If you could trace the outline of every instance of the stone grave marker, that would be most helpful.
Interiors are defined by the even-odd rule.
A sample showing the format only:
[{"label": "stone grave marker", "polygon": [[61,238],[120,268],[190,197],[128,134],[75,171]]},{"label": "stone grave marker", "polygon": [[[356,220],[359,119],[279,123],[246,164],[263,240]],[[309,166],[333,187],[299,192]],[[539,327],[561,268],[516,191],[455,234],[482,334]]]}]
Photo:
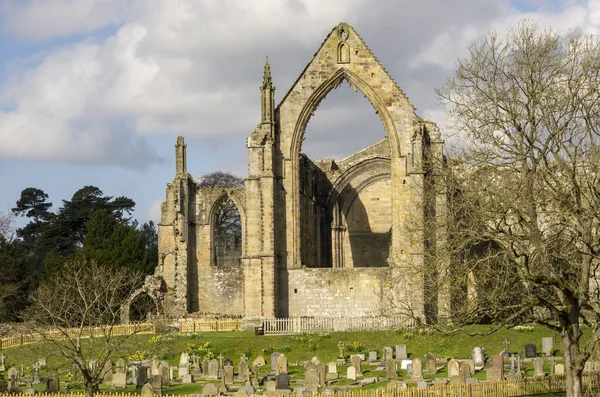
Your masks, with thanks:
[{"label": "stone grave marker", "polygon": [[104,364],[104,366],[102,370],[103,383],[108,384],[112,384],[113,372],[112,366],[112,362],[108,359]]},{"label": "stone grave marker", "polygon": [[219,362],[215,359],[213,359],[209,361],[207,377],[210,379],[218,379]]},{"label": "stone grave marker", "polygon": [[356,370],[354,366],[349,366],[347,369],[347,379],[356,380]]},{"label": "stone grave marker", "polygon": [[290,377],[287,372],[280,372],[276,377],[276,385],[275,389],[278,390],[289,390]]},{"label": "stone grave marker", "polygon": [[553,337],[543,337],[542,340],[542,353],[544,356],[548,356],[552,355],[554,347],[554,341]]},{"label": "stone grave marker", "polygon": [[255,358],[252,364],[252,367],[258,366],[261,367],[266,365],[265,361],[262,355],[260,355],[256,358]]},{"label": "stone grave marker", "polygon": [[143,385],[143,386],[141,389],[141,397],[155,397],[154,391],[151,385],[147,383]]},{"label": "stone grave marker", "polygon": [[150,378],[150,382],[149,382],[152,387],[154,392],[157,396],[161,396],[162,394],[162,376],[160,375],[152,375]]},{"label": "stone grave marker", "polygon": [[223,368],[223,374],[224,384],[229,385],[233,384],[234,372],[233,366],[229,365],[225,365]]},{"label": "stone grave marker", "polygon": [[497,355],[493,355],[491,358],[491,366],[497,368],[503,369],[504,363],[504,358],[502,355],[498,354]]},{"label": "stone grave marker", "polygon": [[448,371],[448,375],[451,379],[454,376],[460,376],[460,369],[458,363],[455,359],[451,359],[450,361],[449,359],[447,366]]},{"label": "stone grave marker", "polygon": [[317,367],[314,363],[314,362],[311,361],[306,364],[305,369],[305,384],[307,388],[312,385],[318,385],[319,377]]},{"label": "stone grave marker", "polygon": [[264,383],[267,392],[275,392],[276,388],[276,381],[272,380],[268,380],[264,382]]},{"label": "stone grave marker", "polygon": [[489,368],[486,368],[486,381],[498,381],[503,380],[503,368],[500,368],[493,366]]},{"label": "stone grave marker", "polygon": [[463,362],[462,366],[461,364],[461,374],[464,378],[468,378],[472,377],[473,373],[472,369],[470,364],[466,362]]},{"label": "stone grave marker", "polygon": [[395,378],[397,375],[396,364],[395,360],[391,357],[391,347],[390,349],[390,353],[385,361],[386,375],[388,379]]},{"label": "stone grave marker", "polygon": [[537,357],[537,353],[536,346],[535,344],[527,344],[524,346],[525,350],[525,358],[535,358]]},{"label": "stone grave marker", "polygon": [[145,366],[139,366],[138,369],[138,373],[136,386],[136,390],[142,390],[142,387],[147,383],[148,377],[148,368]]},{"label": "stone grave marker", "polygon": [[1,353],[0,356],[0,372],[2,372],[6,371],[5,363],[6,357],[4,353]]},{"label": "stone grave marker", "polygon": [[326,369],[324,364],[320,362],[316,365],[318,376],[318,383],[320,386],[324,386],[325,385],[326,375]]},{"label": "stone grave marker", "polygon": [[406,344],[395,345],[396,349],[396,360],[405,360],[408,358],[407,353],[407,348]]},{"label": "stone grave marker", "polygon": [[284,373],[288,374],[288,359],[284,354],[280,354],[277,359],[276,366],[276,374]]},{"label": "stone grave marker", "polygon": [[465,379],[462,375],[458,375],[456,376],[450,376],[449,379],[450,380],[450,384],[454,385],[457,384],[463,384],[465,383]]},{"label": "stone grave marker", "polygon": [[392,347],[384,347],[383,350],[382,358],[382,362],[385,363],[388,358],[393,358],[393,351]]},{"label": "stone grave marker", "polygon": [[46,380],[46,393],[59,393],[60,391],[60,384],[59,380],[57,376],[51,375],[53,376],[49,376]]},{"label": "stone grave marker", "polygon": [[205,357],[202,362],[201,365],[202,373],[206,376],[208,373],[209,359],[206,357]]},{"label": "stone grave marker", "polygon": [[126,387],[126,373],[120,372],[118,372],[113,375],[111,387],[112,389],[117,390],[122,389]]},{"label": "stone grave marker", "polygon": [[412,372],[411,379],[416,380],[422,380],[423,378],[422,363],[420,359],[416,358],[416,359],[412,360]]},{"label": "stone grave marker", "polygon": [[369,361],[372,362],[376,362],[377,360],[377,351],[370,351],[369,354]]},{"label": "stone grave marker", "polygon": [[326,381],[337,380],[339,376],[337,370],[337,363],[335,362],[329,362],[327,368]]},{"label": "stone grave marker", "polygon": [[561,364],[556,364],[555,367],[554,374],[557,376],[561,376],[565,374],[565,369],[564,364],[560,363]]},{"label": "stone grave marker", "polygon": [[213,396],[218,395],[218,390],[216,385],[212,383],[209,383],[204,385],[202,391],[205,396]]},{"label": "stone grave marker", "polygon": [[357,355],[352,355],[351,358],[351,363],[352,365],[355,369],[355,376],[362,376],[361,365],[361,357]]},{"label": "stone grave marker", "polygon": [[126,374],[127,372],[124,360],[122,359],[118,359],[116,362],[116,373],[122,373]]},{"label": "stone grave marker", "polygon": [[271,354],[271,372],[275,372],[276,374],[277,368],[277,361],[281,353],[275,352]]},{"label": "stone grave marker", "polygon": [[429,374],[434,374],[437,372],[436,359],[432,352],[430,352],[425,355],[426,365],[426,372]]},{"label": "stone grave marker", "polygon": [[161,361],[159,364],[159,373],[162,378],[162,385],[165,386],[170,386],[170,379],[171,381],[170,374],[170,365],[165,361]]},{"label": "stone grave marker", "polygon": [[472,357],[474,364],[474,369],[476,370],[480,370],[484,368],[485,364],[485,360],[484,351],[482,347],[477,346],[473,348],[472,353]]},{"label": "stone grave marker", "polygon": [[534,377],[543,377],[545,376],[544,369],[544,359],[540,357],[538,357],[533,360],[534,373]]},{"label": "stone grave marker", "polygon": [[251,396],[255,394],[255,388],[251,385],[244,385],[246,386],[241,386],[238,390],[238,392],[242,392],[249,396]]},{"label": "stone grave marker", "polygon": [[227,366],[228,365],[233,367],[233,362],[231,358],[227,357],[224,361],[223,366]]},{"label": "stone grave marker", "polygon": [[244,359],[243,361],[242,359],[238,365],[238,380],[241,381],[248,382],[250,379],[249,374],[249,370],[247,361]]},{"label": "stone grave marker", "polygon": [[180,365],[188,364],[190,363],[189,354],[185,352],[182,352],[180,356],[179,366]]},{"label": "stone grave marker", "polygon": [[[39,384],[41,383],[40,376],[39,372],[41,368],[39,361],[35,363],[35,364],[33,367],[34,371],[34,375],[33,384]],[[74,374],[76,374],[78,369],[76,366],[75,369]]]},{"label": "stone grave marker", "polygon": [[17,368],[15,367],[10,367],[7,372],[7,379],[10,380],[13,378],[18,379],[19,372]]},{"label": "stone grave marker", "polygon": [[150,361],[150,376],[160,375],[159,366],[159,360],[155,358]]},{"label": "stone grave marker", "polygon": [[182,378],[187,375],[190,375],[190,365],[189,363],[187,364],[180,364],[178,370],[178,377],[181,378]]},{"label": "stone grave marker", "polygon": [[189,384],[194,383],[194,379],[192,375],[191,374],[187,374],[183,376],[182,381],[183,384]]}]

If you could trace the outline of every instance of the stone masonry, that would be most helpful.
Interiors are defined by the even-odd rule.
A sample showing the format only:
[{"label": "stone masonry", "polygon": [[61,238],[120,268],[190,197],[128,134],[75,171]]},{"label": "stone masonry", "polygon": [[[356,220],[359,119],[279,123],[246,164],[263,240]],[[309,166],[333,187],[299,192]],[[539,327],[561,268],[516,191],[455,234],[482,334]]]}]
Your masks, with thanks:
[{"label": "stone masonry", "polygon": [[[186,170],[186,146],[182,137],[177,138],[175,178],[168,184],[159,227],[159,264],[155,275],[164,279],[165,293],[161,298],[162,312],[172,317],[194,312],[235,315],[250,319],[305,316],[360,316],[381,314],[385,294],[392,294],[395,299],[422,316],[427,312],[423,274],[413,270],[426,266],[425,241],[434,241],[444,236],[423,236],[422,227],[425,215],[445,207],[445,194],[436,194],[436,166],[442,163],[443,142],[436,125],[417,116],[413,105],[351,26],[341,23],[332,30],[298,78],[277,106],[268,59],[265,65],[261,94],[261,121],[247,139],[248,171],[243,188],[229,189],[200,188]],[[366,96],[380,117],[387,134],[385,139],[344,159],[310,159],[302,153],[302,141],[307,124],[323,98],[344,81]],[[241,261],[240,266],[218,266],[214,261],[215,244],[211,227],[217,203],[225,197],[230,198],[239,210],[242,222]],[[441,291],[437,299],[447,299]]]}]

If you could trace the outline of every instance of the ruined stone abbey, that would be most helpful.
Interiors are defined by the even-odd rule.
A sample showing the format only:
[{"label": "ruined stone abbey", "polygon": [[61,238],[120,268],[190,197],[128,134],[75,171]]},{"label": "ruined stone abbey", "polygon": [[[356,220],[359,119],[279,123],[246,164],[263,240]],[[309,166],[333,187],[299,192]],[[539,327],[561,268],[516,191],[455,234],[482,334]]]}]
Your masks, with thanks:
[{"label": "ruined stone abbey", "polygon": [[[346,317],[379,315],[384,310],[390,310],[390,302],[400,303],[421,318],[431,309],[436,316],[446,316],[442,309],[428,308],[427,275],[414,269],[427,267],[427,253],[442,236],[424,232],[419,225],[445,206],[446,196],[437,189],[436,168],[442,161],[443,142],[436,125],[417,116],[413,105],[352,27],[342,22],[332,30],[295,82],[277,105],[268,61],[265,65],[261,93],[261,121],[247,138],[248,172],[243,188],[203,188],[196,183],[186,169],[186,146],[181,136],[176,142],[176,177],[168,184],[159,227],[159,264],[154,277],[162,279],[164,291],[156,296],[165,314],[179,317],[191,313],[230,315],[252,319],[307,316]],[[387,134],[386,138],[344,159],[309,159],[302,151],[303,136],[308,122],[321,100],[344,81],[366,96],[379,116]],[[214,228],[215,214],[225,199],[237,206],[242,227],[240,241],[229,245],[218,243]],[[228,249],[234,253],[224,260],[217,259]]]}]

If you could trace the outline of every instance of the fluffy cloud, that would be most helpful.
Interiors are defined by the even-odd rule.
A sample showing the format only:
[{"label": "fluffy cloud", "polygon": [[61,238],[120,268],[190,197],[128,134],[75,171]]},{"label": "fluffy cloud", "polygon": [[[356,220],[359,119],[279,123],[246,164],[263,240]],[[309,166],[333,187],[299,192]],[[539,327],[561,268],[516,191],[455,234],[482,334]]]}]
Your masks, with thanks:
[{"label": "fluffy cloud", "polygon": [[[523,15],[538,18],[541,24],[554,23],[559,28],[567,28],[583,22],[590,30],[599,25],[600,9],[593,4],[569,3],[561,10],[543,10],[523,14],[510,5],[509,0],[461,0],[459,7],[453,2],[438,2],[434,8],[429,2],[370,0],[55,0],[6,0],[1,8],[5,31],[22,39],[44,41],[58,37],[79,37],[78,41],[39,55],[39,61],[13,68],[0,93],[0,155],[65,162],[115,164],[140,167],[159,160],[147,139],[149,134],[178,134],[215,139],[244,139],[259,119],[258,89],[265,55],[270,53],[278,99],[282,96],[332,27],[342,20],[354,25],[418,108],[420,114],[440,116],[433,92],[470,41],[492,27],[504,29]],[[342,119],[353,111],[334,101],[328,113]],[[316,120],[309,128],[335,129],[335,125]],[[344,132],[350,138],[364,133],[364,129]]]}]

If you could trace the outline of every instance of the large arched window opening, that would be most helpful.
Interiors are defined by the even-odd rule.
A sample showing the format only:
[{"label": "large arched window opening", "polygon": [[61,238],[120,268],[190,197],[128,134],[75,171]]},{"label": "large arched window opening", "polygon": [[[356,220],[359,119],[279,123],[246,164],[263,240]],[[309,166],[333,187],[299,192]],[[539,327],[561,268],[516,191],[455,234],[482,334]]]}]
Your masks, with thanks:
[{"label": "large arched window opening", "polygon": [[[353,196],[354,206],[336,222],[333,211],[328,202],[335,182],[343,168],[349,167],[352,162],[365,157],[371,152],[378,153],[382,151],[389,157],[390,150],[386,132],[379,116],[368,99],[359,91],[353,90],[343,82],[337,89],[332,90],[320,104],[318,110],[310,120],[305,131],[306,140],[302,142],[299,166],[300,212],[300,251],[302,265],[309,267],[337,267],[345,263],[344,267],[352,267],[385,266],[389,250],[391,231],[391,223],[385,231],[381,232],[379,204],[391,205],[391,179],[368,191],[368,202],[363,202],[363,197],[359,195]],[[367,261],[369,245],[374,242],[376,236],[380,237],[376,249],[385,248],[385,253],[378,254],[373,261]],[[365,216],[372,215],[371,222],[377,223],[375,232],[364,217],[359,221],[358,209],[362,209]],[[344,248],[339,244],[344,244],[349,260],[338,257]],[[391,210],[385,208],[386,220],[391,222]],[[349,233],[340,233],[349,229],[351,225],[353,230],[352,240],[349,240]],[[354,224],[347,224],[347,216]],[[339,240],[344,235],[346,240]]]},{"label": "large arched window opening", "polygon": [[242,221],[240,212],[236,204],[228,195],[223,195],[215,204],[212,219],[212,240],[213,264],[217,266],[238,266],[241,264],[242,250]]},{"label": "large arched window opening", "polygon": [[150,320],[157,315],[157,308],[156,303],[152,297],[146,292],[142,292],[136,297],[131,301],[129,309],[129,322],[144,322]]}]

